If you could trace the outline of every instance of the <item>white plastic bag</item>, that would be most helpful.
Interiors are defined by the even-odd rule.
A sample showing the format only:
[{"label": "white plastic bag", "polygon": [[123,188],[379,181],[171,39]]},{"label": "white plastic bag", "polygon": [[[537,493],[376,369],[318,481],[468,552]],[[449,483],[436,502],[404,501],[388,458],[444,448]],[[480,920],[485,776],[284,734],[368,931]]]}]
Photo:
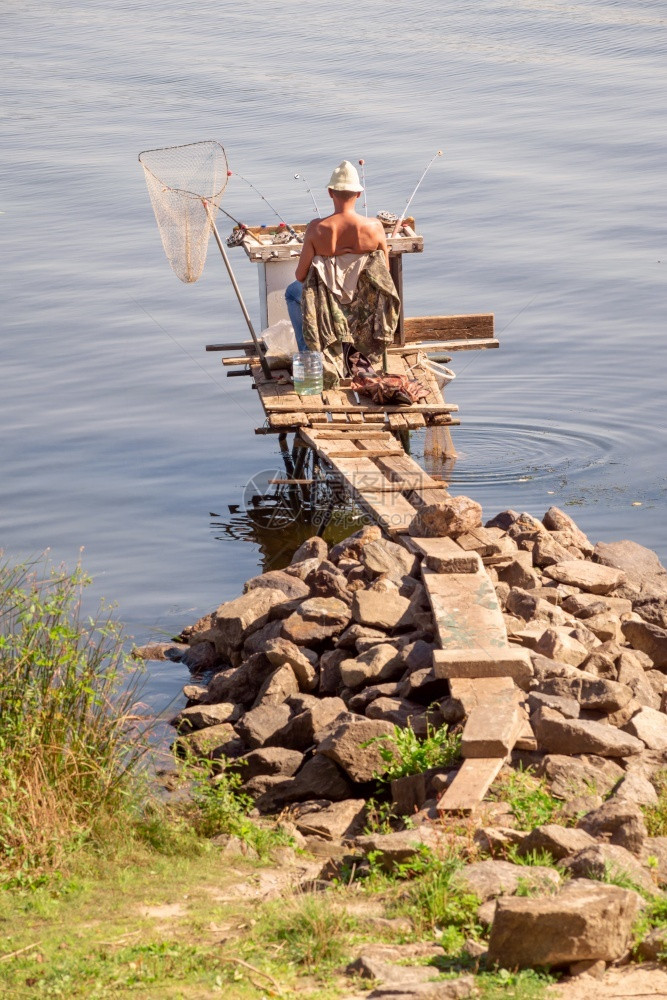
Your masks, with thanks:
[{"label": "white plastic bag", "polygon": [[271,369],[291,368],[292,355],[298,351],[298,347],[295,334],[292,325],[288,319],[282,319],[261,332],[260,337],[266,348],[266,358]]}]

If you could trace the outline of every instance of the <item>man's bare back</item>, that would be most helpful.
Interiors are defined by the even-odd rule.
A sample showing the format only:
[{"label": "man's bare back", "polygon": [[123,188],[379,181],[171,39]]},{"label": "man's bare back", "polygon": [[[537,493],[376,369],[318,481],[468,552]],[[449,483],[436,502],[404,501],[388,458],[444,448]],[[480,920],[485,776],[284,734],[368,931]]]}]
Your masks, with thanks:
[{"label": "man's bare back", "polygon": [[359,194],[348,192],[341,192],[328,189],[334,203],[334,213],[326,218],[312,220],[306,230],[300,258],[295,274],[297,280],[304,281],[307,275],[314,256],[334,257],[349,253],[370,253],[381,248],[384,252],[387,266],[389,266],[388,250],[384,228],[379,220],[358,215],[354,208]]}]

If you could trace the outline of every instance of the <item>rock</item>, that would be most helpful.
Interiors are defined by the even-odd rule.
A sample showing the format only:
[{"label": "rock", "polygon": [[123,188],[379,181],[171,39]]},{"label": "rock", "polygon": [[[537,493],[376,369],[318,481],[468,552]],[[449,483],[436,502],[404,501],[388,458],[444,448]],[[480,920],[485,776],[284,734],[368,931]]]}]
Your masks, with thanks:
[{"label": "rock", "polygon": [[626,540],[610,543],[599,543],[595,546],[593,557],[596,562],[622,570],[626,575],[629,582],[634,584],[640,589],[652,588],[667,593],[667,572],[660,562],[655,552],[635,542]]},{"label": "rock", "polygon": [[596,845],[593,837],[582,829],[565,828],[556,824],[547,824],[537,827],[521,840],[518,849],[520,854],[526,855],[533,851],[547,851],[556,862],[571,856],[582,850]]},{"label": "rock", "polygon": [[214,614],[214,622],[210,632],[202,634],[200,641],[210,640],[214,643],[216,650],[220,655],[229,657],[233,652],[240,649],[247,636],[267,624],[270,611],[274,606],[285,602],[285,596],[280,590],[269,588],[261,588],[256,590],[252,590],[240,597],[221,605]]},{"label": "rock", "polygon": [[537,690],[530,692],[528,700],[528,709],[531,714],[542,706],[547,707],[556,711],[566,718],[570,718],[575,719],[579,717],[580,707],[579,703],[575,698],[559,695],[551,694]]},{"label": "rock", "polygon": [[317,673],[309,660],[302,650],[295,644],[284,638],[275,638],[266,643],[265,654],[272,664],[277,667],[288,665],[292,670],[296,678],[299,691],[312,691],[317,685]]},{"label": "rock", "polygon": [[475,846],[479,848],[481,852],[492,856],[505,853],[509,847],[518,845],[525,838],[525,833],[510,827],[492,826],[479,827],[475,832],[473,839]]},{"label": "rock", "polygon": [[611,843],[622,847],[636,855],[640,854],[647,832],[642,812],[637,804],[614,796],[596,809],[588,813],[578,821],[577,827],[597,838],[603,837]]},{"label": "rock", "polygon": [[330,695],[335,694],[340,690],[343,685],[340,669],[341,664],[347,657],[347,652],[343,649],[334,649],[322,653],[319,663],[319,695]]},{"label": "rock", "polygon": [[507,861],[488,859],[465,866],[456,876],[457,883],[467,892],[475,895],[483,902],[490,899],[515,893],[520,884],[529,885],[534,890],[539,888],[546,892],[552,891],[560,885],[561,877],[555,869],[547,867],[517,865]]},{"label": "rock", "polygon": [[636,950],[638,957],[644,961],[649,962],[664,962],[667,951],[667,926],[654,927],[641,942],[637,945]]},{"label": "rock", "polygon": [[183,756],[191,754],[204,759],[209,758],[217,751],[224,752],[224,747],[234,746],[237,739],[236,732],[230,724],[222,723],[179,736],[173,745],[173,750]]},{"label": "rock", "polygon": [[248,711],[236,725],[236,731],[248,749],[255,749],[263,746],[268,743],[276,733],[284,728],[291,715],[291,710],[288,704],[274,704],[268,703]]},{"label": "rock", "polygon": [[348,588],[347,580],[343,574],[329,571],[320,567],[309,574],[306,581],[313,595],[328,598],[332,597],[340,600],[344,603],[350,604],[352,599],[352,592]]},{"label": "rock", "polygon": [[641,740],[650,750],[667,751],[667,715],[652,708],[642,707],[624,727],[624,731]]},{"label": "rock", "polygon": [[395,866],[408,860],[421,852],[424,847],[436,848],[440,842],[440,834],[431,825],[421,825],[416,828],[388,834],[373,834],[361,836],[355,839],[355,845],[365,854],[373,853],[385,871],[391,871]]},{"label": "rock", "polygon": [[555,896],[540,898],[517,897],[498,900],[489,942],[488,964],[512,969],[563,965],[586,960],[616,961],[627,951],[633,923],[638,913],[638,898],[635,893],[612,885],[579,884],[575,882],[567,885]]},{"label": "rock", "polygon": [[627,620],[621,624],[623,634],[627,642],[635,649],[645,653],[650,657],[655,667],[662,669],[667,667],[667,629],[642,621]]},{"label": "rock", "polygon": [[310,559],[316,559],[320,562],[328,557],[328,546],[324,539],[316,535],[309,538],[298,547],[293,556],[291,562],[292,565]]},{"label": "rock", "polygon": [[559,798],[567,800],[579,795],[593,794],[608,795],[623,777],[625,773],[621,767],[612,761],[599,756],[578,756],[578,757],[549,754],[536,766],[536,775],[548,779],[552,794]]},{"label": "rock", "polygon": [[408,576],[416,574],[419,568],[419,559],[402,546],[396,543],[383,539],[368,543],[361,552],[361,562],[372,578],[385,574],[391,579],[398,581],[404,576]]},{"label": "rock", "polygon": [[410,601],[396,593],[381,593],[360,590],[355,593],[352,605],[352,615],[355,621],[360,624],[389,630],[399,626],[412,624],[407,614],[410,607]]},{"label": "rock", "polygon": [[266,625],[254,632],[245,639],[242,649],[242,659],[245,660],[257,653],[263,653],[267,643],[272,640],[280,636],[282,629],[282,620],[269,621]]},{"label": "rock", "polygon": [[[366,626],[355,623],[346,628],[336,641],[336,649],[364,651],[372,645],[386,641],[386,633],[378,629],[373,629]],[[361,641],[363,645],[363,649],[359,649],[357,644]]]},{"label": "rock", "polygon": [[547,529],[551,532],[565,533],[571,540],[571,544],[580,549],[587,555],[591,555],[594,551],[594,547],[572,518],[557,507],[553,506],[544,514],[542,522]]},{"label": "rock", "polygon": [[329,553],[329,560],[337,564],[342,557],[359,560],[364,547],[372,541],[378,540],[382,538],[382,530],[376,525],[369,525],[333,546]]},{"label": "rock", "polygon": [[189,708],[194,704],[204,703],[205,702],[208,691],[207,687],[196,684],[185,684],[182,689],[183,696],[187,699]]},{"label": "rock", "polygon": [[506,607],[508,611],[526,621],[537,620],[555,624],[565,624],[566,617],[558,606],[535,596],[531,592],[519,587],[511,587],[506,600]]},{"label": "rock", "polygon": [[385,643],[375,645],[354,659],[344,659],[340,665],[340,673],[342,682],[347,688],[354,689],[372,683],[379,683],[400,676],[404,671],[404,664],[395,646]]},{"label": "rock", "polygon": [[447,536],[456,537],[481,526],[481,520],[482,508],[478,503],[465,496],[446,497],[438,503],[426,505],[418,510],[409,527],[409,533],[412,537],[421,538],[427,538]]},{"label": "rock", "polygon": [[157,661],[170,660],[174,662],[178,662],[182,660],[183,655],[187,653],[190,647],[183,643],[172,642],[163,642],[151,643],[132,648],[131,653],[132,658],[144,660],[153,660]]},{"label": "rock", "polygon": [[538,575],[532,567],[532,554],[524,551],[518,551],[508,564],[498,569],[498,574],[500,581],[505,582],[512,588],[520,588],[526,590],[537,587],[539,583]]},{"label": "rock", "polygon": [[318,558],[308,558],[286,566],[282,571],[289,575],[296,577],[304,582],[309,574],[319,567],[322,561]]},{"label": "rock", "polygon": [[284,777],[290,777],[294,775],[303,762],[303,755],[299,752],[277,747],[263,747],[251,751],[239,758],[234,762],[239,769],[244,783],[260,775],[276,775]]},{"label": "rock", "polygon": [[299,646],[318,647],[341,632],[344,626],[340,624],[332,623],[326,624],[304,618],[299,612],[294,612],[282,622],[281,636]]},{"label": "rock", "polygon": [[316,836],[331,841],[338,841],[355,836],[362,827],[366,809],[366,800],[357,798],[331,802],[324,800],[320,802],[306,802],[291,809],[290,814],[299,832],[308,836]]},{"label": "rock", "polygon": [[637,598],[634,603],[634,611],[638,613],[642,619],[650,623],[667,629],[667,596],[649,596]]},{"label": "rock", "polygon": [[499,512],[496,516],[488,520],[484,523],[486,528],[499,528],[503,531],[507,531],[516,521],[520,516],[518,512],[508,508],[507,510]]},{"label": "rock", "polygon": [[275,812],[292,802],[323,798],[332,801],[354,798],[353,787],[334,762],[323,756],[317,754],[306,761],[293,778],[286,778],[266,776],[262,779],[264,783],[264,789],[256,800],[256,806],[262,812]]},{"label": "rock", "polygon": [[256,699],[252,706],[253,710],[262,706],[283,704],[290,697],[296,694],[300,689],[295,675],[288,663],[275,670],[267,677],[259,691]]},{"label": "rock", "polygon": [[633,854],[619,845],[605,843],[584,849],[573,856],[561,862],[561,869],[574,879],[595,879],[599,880],[613,878],[629,881],[634,885],[644,890],[655,891],[655,886],[649,874]]},{"label": "rock", "polygon": [[298,711],[279,729],[272,734],[269,741],[273,745],[303,751],[319,742],[319,733],[341,716],[347,713],[345,703],[338,697],[328,697],[317,699],[313,698],[311,705],[302,711]]},{"label": "rock", "polygon": [[635,771],[629,771],[614,790],[613,798],[624,800],[644,806],[649,806],[657,804],[658,796],[654,787],[644,775]]},{"label": "rock", "polygon": [[534,565],[543,568],[561,562],[571,560],[572,554],[568,549],[553,537],[546,536],[538,537],[532,552],[532,556]]},{"label": "rock", "polygon": [[383,761],[380,750],[387,745],[386,737],[391,737],[395,734],[393,726],[385,722],[361,718],[357,721],[346,721],[330,731],[326,737],[317,747],[317,752],[335,761],[353,782],[364,783],[385,772],[388,765]]},{"label": "rock", "polygon": [[403,728],[411,727],[417,736],[422,738],[426,736],[428,725],[438,727],[442,724],[442,720],[437,718],[437,712],[428,713],[423,705],[400,698],[391,698],[382,696],[376,699],[370,703],[366,710],[366,715],[369,719],[380,720],[390,723],[392,728],[396,726]]},{"label": "rock", "polygon": [[310,594],[310,589],[308,585],[297,577],[288,574],[281,570],[273,570],[252,578],[245,583],[244,593],[261,588],[271,588],[282,592],[287,600],[307,598]]},{"label": "rock", "polygon": [[220,672],[213,677],[209,683],[207,699],[208,703],[215,703],[227,701],[249,707],[255,700],[259,691],[267,677],[273,672],[274,668],[270,661],[260,652],[250,657],[238,667],[232,670]]},{"label": "rock", "polygon": [[238,710],[236,706],[230,703],[221,703],[213,705],[196,705],[182,709],[170,722],[181,732],[187,732],[217,725],[223,723],[235,721],[238,715]]},{"label": "rock", "polygon": [[622,570],[583,560],[568,560],[545,568],[544,574],[560,583],[576,587],[589,593],[604,595],[615,589],[625,581],[626,577]]},{"label": "rock", "polygon": [[586,677],[582,677],[577,696],[582,708],[606,714],[616,712],[623,708],[632,700],[633,694],[632,689],[624,684],[602,678],[596,679],[590,679]]},{"label": "rock", "polygon": [[[431,667],[412,671],[398,684],[396,694],[405,699],[427,705],[442,699],[444,689],[443,680],[435,675],[435,670]],[[387,691],[386,695],[391,696]]]},{"label": "rock", "polygon": [[595,754],[605,757],[623,757],[642,752],[644,745],[641,741],[610,726],[594,721],[566,719],[558,713],[543,706],[531,716],[531,723],[540,749],[546,752],[561,754]]},{"label": "rock", "polygon": [[400,683],[394,681],[370,686],[363,689],[356,694],[351,696],[347,702],[349,710],[364,716],[367,706],[373,701],[381,697],[395,697],[399,692]]},{"label": "rock", "polygon": [[587,960],[570,964],[568,973],[571,978],[576,978],[584,976],[596,979],[602,979],[606,970],[606,964],[604,960]]},{"label": "rock", "polygon": [[582,664],[589,654],[588,648],[570,635],[567,626],[547,628],[539,638],[534,647],[535,652],[546,657],[575,666]]}]

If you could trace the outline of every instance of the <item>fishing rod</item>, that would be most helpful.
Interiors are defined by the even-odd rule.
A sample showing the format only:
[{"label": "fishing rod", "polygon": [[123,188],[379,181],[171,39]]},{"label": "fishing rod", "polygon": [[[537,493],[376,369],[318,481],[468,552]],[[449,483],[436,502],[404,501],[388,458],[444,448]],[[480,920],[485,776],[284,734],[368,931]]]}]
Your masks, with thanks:
[{"label": "fishing rod", "polygon": [[318,217],[321,218],[321,213],[318,206],[313,193],[307,181],[307,180],[303,174],[296,173],[294,175],[294,179],[301,180],[306,184],[306,188],[307,192],[310,196],[316,211]]},{"label": "fishing rod", "polygon": [[391,235],[392,237],[397,235],[413,199],[426,175],[434,161],[443,154],[442,150],[438,150],[427,164],[424,170],[406,204],[402,214],[397,220]]},{"label": "fishing rod", "polygon": [[[233,232],[227,239],[227,244],[230,248],[241,244],[249,236],[253,238],[256,242],[263,246],[263,244],[259,237],[251,232],[247,224],[242,222],[235,217],[219,205],[216,205],[217,210],[221,212],[228,218],[235,223],[239,231],[236,233]],[[232,173],[229,171],[228,176]]]},{"label": "fishing rod", "polygon": [[363,158],[358,161],[361,167],[362,179],[362,186],[364,190],[364,210],[366,217],[368,216],[367,199],[366,191],[365,168],[365,161]]},{"label": "fishing rod", "polygon": [[294,229],[280,214],[277,210],[261,192],[256,188],[254,184],[237,172],[228,171],[228,176],[237,176],[243,181],[263,200],[292,236],[292,237],[301,243],[301,239],[299,235]]}]

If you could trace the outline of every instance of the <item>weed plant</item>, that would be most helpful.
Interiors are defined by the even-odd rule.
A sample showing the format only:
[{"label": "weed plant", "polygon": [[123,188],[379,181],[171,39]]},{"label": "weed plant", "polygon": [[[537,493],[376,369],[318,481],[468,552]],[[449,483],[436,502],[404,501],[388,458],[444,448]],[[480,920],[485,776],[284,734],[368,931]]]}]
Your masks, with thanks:
[{"label": "weed plant", "polygon": [[310,973],[325,974],[347,958],[358,922],[341,907],[334,905],[328,895],[305,893],[276,903],[268,908],[264,916],[255,929],[255,938],[259,947],[265,952],[267,943],[274,943],[276,955],[280,955],[280,960],[304,968]]},{"label": "weed plant", "polygon": [[402,777],[422,773],[431,768],[449,766],[460,757],[461,733],[451,732],[444,726],[438,728],[428,725],[425,738],[419,738],[410,726],[403,728],[395,725],[393,734],[374,738],[369,743],[378,742],[380,757],[386,765],[386,770],[376,778],[387,782]]},{"label": "weed plant", "polygon": [[107,612],[97,621],[82,619],[80,595],[89,581],[78,567],[72,574],[40,564],[13,566],[6,562],[0,565],[0,881],[21,881],[37,878],[60,863],[65,853],[126,810],[132,774],[146,747],[138,736],[135,707],[137,692],[124,657],[122,630]]}]

